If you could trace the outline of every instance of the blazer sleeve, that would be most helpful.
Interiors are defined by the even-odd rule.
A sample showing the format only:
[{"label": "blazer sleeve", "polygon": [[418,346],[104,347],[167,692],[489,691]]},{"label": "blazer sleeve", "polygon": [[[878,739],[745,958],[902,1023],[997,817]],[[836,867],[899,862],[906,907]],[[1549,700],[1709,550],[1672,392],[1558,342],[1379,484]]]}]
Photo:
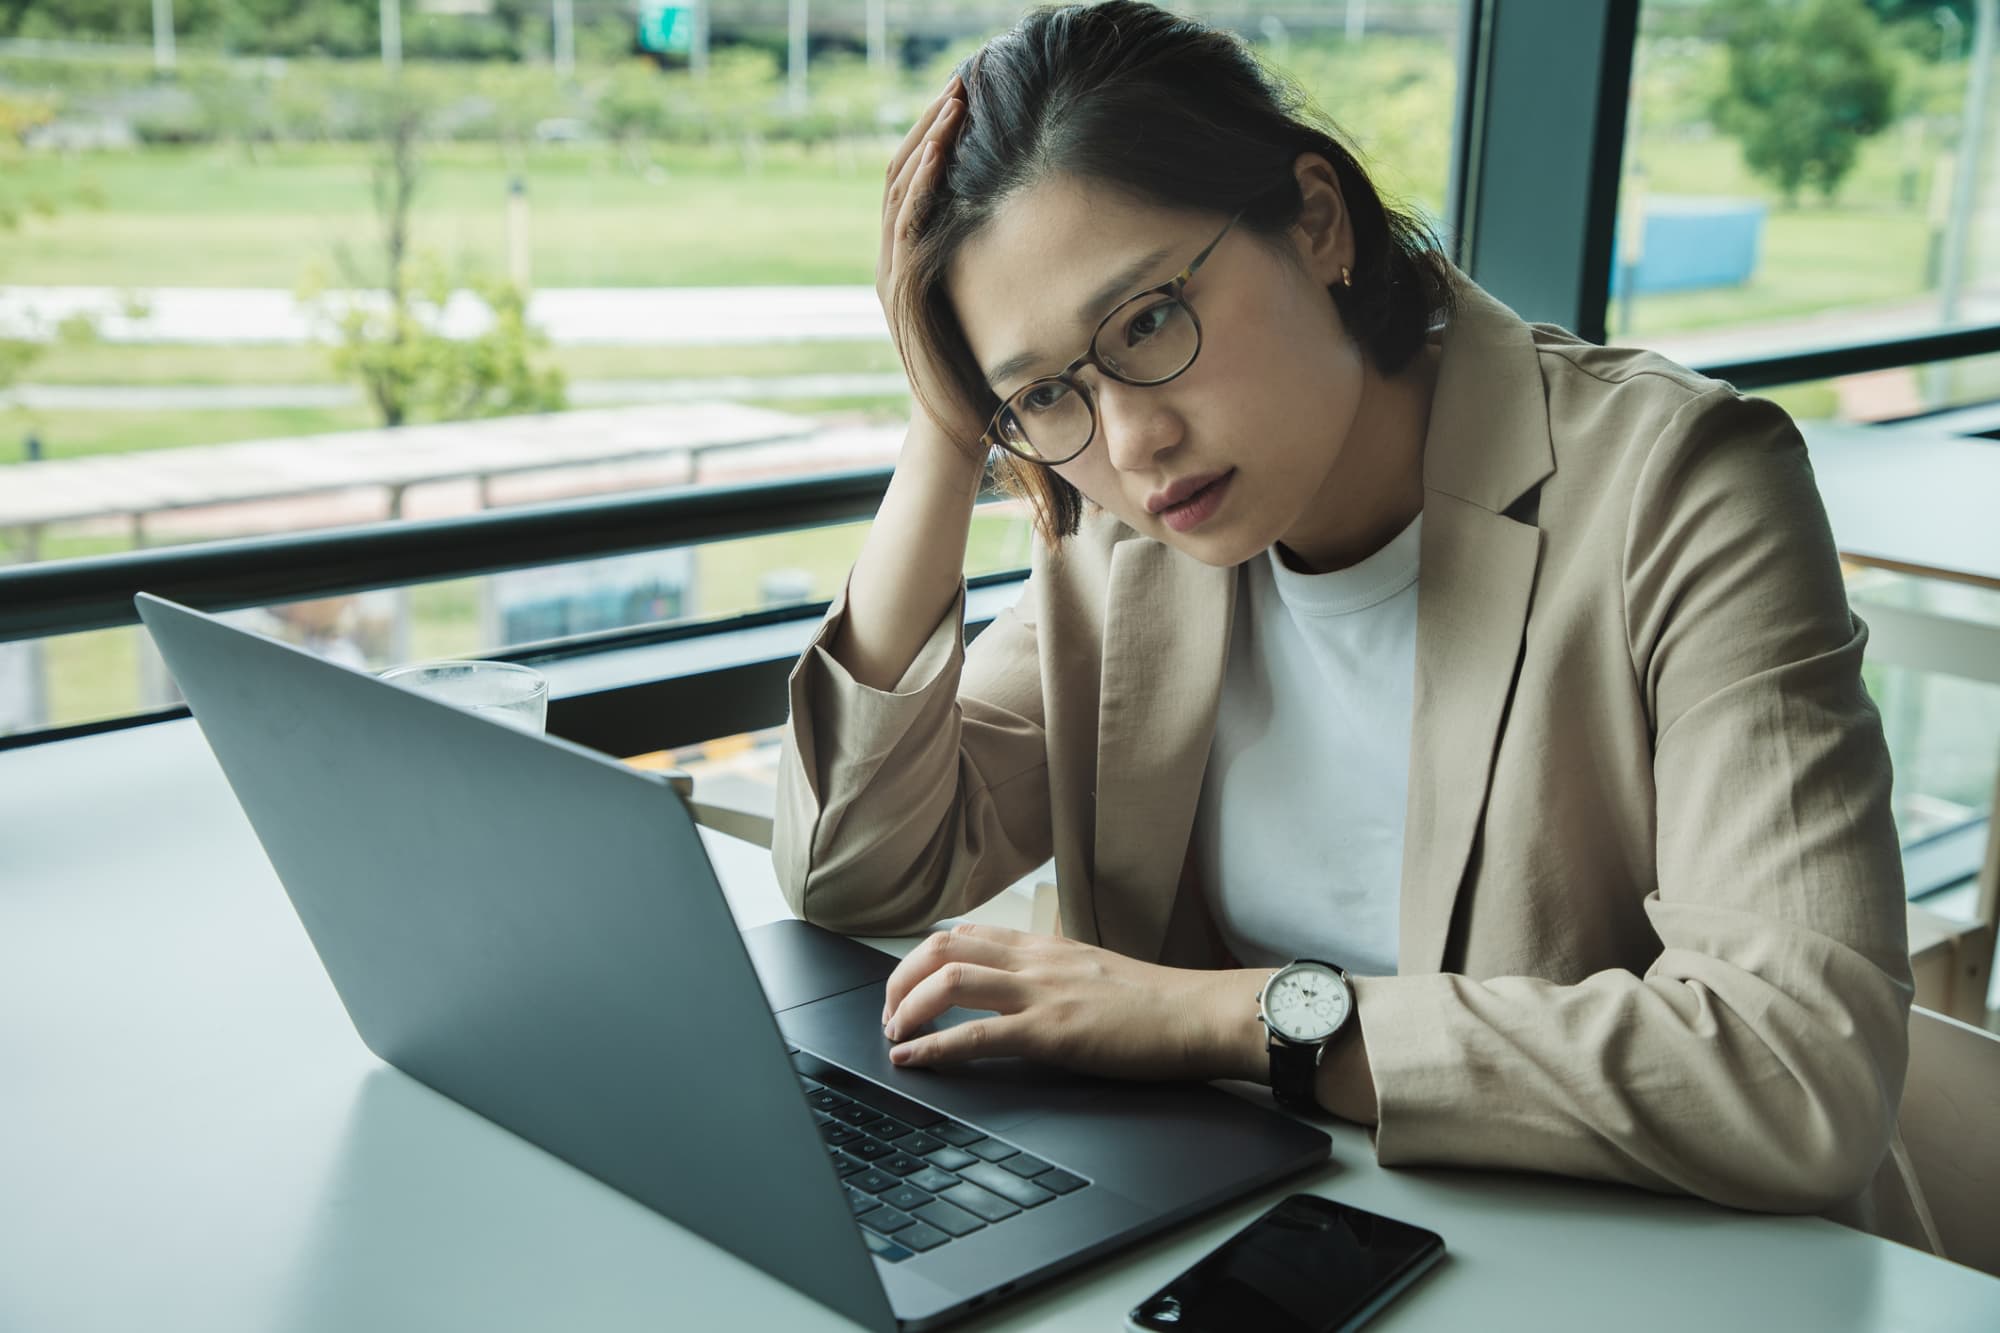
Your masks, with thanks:
[{"label": "blazer sleeve", "polygon": [[1662,947],[1644,975],[1609,969],[1567,986],[1529,977],[1402,976],[1359,980],[1356,1002],[1378,1096],[1380,1160],[1524,1168],[1618,1180],[1766,1211],[1821,1211],[1861,1193],[1886,1153],[1905,1075],[1910,984],[1900,852],[1889,809],[1890,766],[1877,714],[1860,680],[1866,628],[1851,614],[1803,440],[1781,409],[1723,388],[1685,403],[1647,456],[1634,491],[1623,556],[1627,649],[1653,725],[1657,887],[1644,904]]},{"label": "blazer sleeve", "polygon": [[1044,727],[1034,611],[1039,570],[1016,606],[998,615],[968,649],[964,642],[964,584],[903,677],[886,692],[859,684],[829,652],[847,610],[844,587],[789,679],[790,717],[783,733],[773,840],[774,864],[786,901],[801,918],[840,932],[863,934],[908,934],[977,906],[1049,858],[1051,839]]}]

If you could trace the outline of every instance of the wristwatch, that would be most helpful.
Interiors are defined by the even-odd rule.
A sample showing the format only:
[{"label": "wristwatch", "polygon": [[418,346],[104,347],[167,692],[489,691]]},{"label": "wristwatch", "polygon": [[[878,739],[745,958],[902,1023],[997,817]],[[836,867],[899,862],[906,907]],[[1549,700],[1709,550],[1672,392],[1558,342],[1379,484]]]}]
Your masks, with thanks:
[{"label": "wristwatch", "polygon": [[1324,1051],[1350,1023],[1354,1008],[1353,993],[1345,970],[1320,960],[1300,959],[1283,966],[1267,980],[1259,995],[1259,1018],[1266,1028],[1273,1099],[1290,1111],[1321,1112],[1315,1092],[1315,1076]]}]

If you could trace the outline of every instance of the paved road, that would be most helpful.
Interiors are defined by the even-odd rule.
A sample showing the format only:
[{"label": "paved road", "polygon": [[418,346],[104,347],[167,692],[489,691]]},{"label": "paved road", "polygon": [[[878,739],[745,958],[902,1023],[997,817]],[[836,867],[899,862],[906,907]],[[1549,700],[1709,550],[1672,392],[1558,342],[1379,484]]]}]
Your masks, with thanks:
[{"label": "paved road", "polygon": [[[713,345],[807,341],[876,341],[888,339],[887,328],[873,287],[812,287],[545,289],[533,293],[528,316],[558,345]],[[99,336],[111,342],[158,342],[214,345],[293,344],[324,338],[330,326],[290,292],[279,289],[51,287],[0,286],[0,336],[43,337],[63,320],[80,314],[94,319]],[[480,331],[489,317],[483,304],[464,292],[447,303],[442,324],[447,333],[465,337]]]},{"label": "paved road", "polygon": [[[360,390],[345,384],[195,385],[22,385],[0,393],[0,408],[12,406],[44,411],[120,411],[139,412],[234,409],[336,408],[364,402]],[[776,377],[729,377],[656,379],[576,380],[568,385],[569,406],[580,407],[715,400],[777,400],[888,396],[904,394],[907,385],[901,372],[866,374],[829,374]]]},{"label": "paved road", "polygon": [[[866,286],[715,288],[545,289],[533,294],[529,315],[558,345],[699,346],[806,341],[882,341],[888,334],[875,292]],[[0,286],[0,336],[43,336],[67,316],[93,316],[101,337],[113,342],[167,342],[223,346],[307,342],[324,335],[328,326],[287,290],[228,288],[159,288],[137,291],[100,287]],[[1632,339],[1688,364],[1704,364],[1783,349],[1814,347],[1933,331],[1938,325],[1938,302],[1932,297],[1707,331],[1655,335]],[[487,316],[483,305],[463,292],[446,305],[444,328],[460,336],[478,332]],[[1961,303],[1960,321],[1972,324],[2000,322],[2000,290],[1970,292]]]}]

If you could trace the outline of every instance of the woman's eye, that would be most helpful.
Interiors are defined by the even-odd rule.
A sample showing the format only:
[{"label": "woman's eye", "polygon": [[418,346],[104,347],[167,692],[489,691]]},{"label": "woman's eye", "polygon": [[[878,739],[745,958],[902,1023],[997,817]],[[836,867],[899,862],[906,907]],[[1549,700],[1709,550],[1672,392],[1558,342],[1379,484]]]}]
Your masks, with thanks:
[{"label": "woman's eye", "polygon": [[1155,336],[1167,322],[1170,305],[1164,303],[1140,313],[1129,323],[1126,330],[1128,346]]},{"label": "woman's eye", "polygon": [[1067,394],[1067,388],[1059,384],[1050,384],[1037,387],[1025,394],[1021,401],[1026,408],[1032,411],[1047,411],[1058,405]]}]

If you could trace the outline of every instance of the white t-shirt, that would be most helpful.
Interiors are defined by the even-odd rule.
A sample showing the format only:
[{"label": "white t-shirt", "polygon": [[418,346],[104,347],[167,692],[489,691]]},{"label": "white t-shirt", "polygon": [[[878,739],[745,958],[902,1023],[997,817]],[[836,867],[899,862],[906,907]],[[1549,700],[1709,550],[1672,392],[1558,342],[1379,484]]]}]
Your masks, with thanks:
[{"label": "white t-shirt", "polygon": [[1243,566],[1214,740],[1197,811],[1195,853],[1223,939],[1244,965],[1269,966],[1306,956],[1329,961],[1361,975],[1391,975],[1397,971],[1398,917],[1411,732],[1421,517],[1362,563],[1327,574],[1302,574],[1286,568],[1275,547]]}]

